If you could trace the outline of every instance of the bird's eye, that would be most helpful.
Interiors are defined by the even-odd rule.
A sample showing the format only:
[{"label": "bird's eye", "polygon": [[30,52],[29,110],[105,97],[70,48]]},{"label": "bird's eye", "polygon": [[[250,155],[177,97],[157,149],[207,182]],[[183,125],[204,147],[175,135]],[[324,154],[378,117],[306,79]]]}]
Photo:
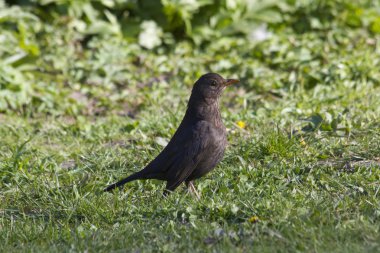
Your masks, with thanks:
[{"label": "bird's eye", "polygon": [[212,86],[216,86],[217,84],[216,80],[212,80],[211,83]]}]

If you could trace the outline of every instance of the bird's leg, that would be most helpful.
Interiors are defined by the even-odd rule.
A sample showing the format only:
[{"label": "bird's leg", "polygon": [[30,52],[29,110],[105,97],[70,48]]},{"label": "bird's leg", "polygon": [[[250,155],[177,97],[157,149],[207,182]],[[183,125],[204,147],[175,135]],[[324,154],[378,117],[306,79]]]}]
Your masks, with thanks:
[{"label": "bird's leg", "polygon": [[186,181],[186,185],[188,189],[188,190],[191,194],[195,195],[198,200],[200,200],[200,195],[197,191],[193,183],[193,181],[188,181],[187,183]]},{"label": "bird's leg", "polygon": [[173,192],[167,189],[166,188],[163,192],[163,194],[162,194],[164,198],[167,198],[170,193],[171,193]]}]

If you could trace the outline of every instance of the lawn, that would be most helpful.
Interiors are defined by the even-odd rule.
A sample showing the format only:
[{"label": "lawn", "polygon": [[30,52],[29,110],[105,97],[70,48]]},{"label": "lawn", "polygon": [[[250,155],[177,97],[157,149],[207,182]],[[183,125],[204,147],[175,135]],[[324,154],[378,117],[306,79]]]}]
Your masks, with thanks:
[{"label": "lawn", "polygon": [[[8,1],[0,0],[0,244],[0,252],[380,252],[380,2],[367,0],[239,1],[118,1],[68,1],[62,0]],[[103,193],[105,186],[141,169],[161,151],[176,130],[184,114],[193,83],[206,72],[216,72],[227,78],[238,78],[241,82],[225,90],[220,105],[223,119],[228,131],[228,145],[224,158],[214,171],[195,183],[202,197],[199,201],[182,186],[166,198],[161,195],[166,183],[153,180],[131,182],[113,193]]]}]

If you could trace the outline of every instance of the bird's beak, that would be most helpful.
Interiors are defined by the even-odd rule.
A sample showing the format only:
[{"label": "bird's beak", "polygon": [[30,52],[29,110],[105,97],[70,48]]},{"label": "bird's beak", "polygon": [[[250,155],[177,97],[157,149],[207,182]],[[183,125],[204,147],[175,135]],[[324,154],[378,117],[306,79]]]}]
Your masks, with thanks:
[{"label": "bird's beak", "polygon": [[235,79],[226,79],[225,86],[228,86],[239,82],[239,80]]}]

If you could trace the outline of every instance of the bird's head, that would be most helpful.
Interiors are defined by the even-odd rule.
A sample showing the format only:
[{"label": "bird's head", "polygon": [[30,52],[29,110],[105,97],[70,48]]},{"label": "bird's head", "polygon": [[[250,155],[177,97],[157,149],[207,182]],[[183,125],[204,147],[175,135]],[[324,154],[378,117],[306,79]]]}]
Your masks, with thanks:
[{"label": "bird's head", "polygon": [[207,73],[199,78],[197,82],[195,83],[193,88],[192,95],[197,97],[201,97],[206,100],[217,100],[221,94],[225,87],[226,87],[232,84],[239,82],[239,80],[233,79],[225,79],[218,74],[214,73]]}]

